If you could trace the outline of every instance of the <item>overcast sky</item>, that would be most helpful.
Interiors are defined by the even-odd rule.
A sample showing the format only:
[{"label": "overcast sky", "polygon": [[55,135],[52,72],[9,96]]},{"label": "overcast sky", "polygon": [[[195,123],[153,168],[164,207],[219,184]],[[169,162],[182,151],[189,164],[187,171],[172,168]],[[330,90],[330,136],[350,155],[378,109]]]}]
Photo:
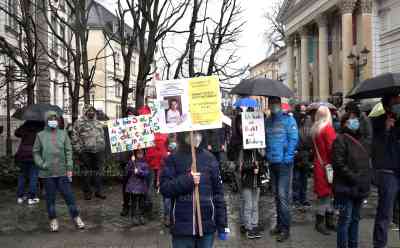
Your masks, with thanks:
[{"label": "overcast sky", "polygon": [[[266,22],[264,18],[264,14],[272,4],[273,0],[239,0],[240,4],[244,10],[243,19],[247,22],[239,44],[241,48],[238,52],[238,55],[242,58],[241,63],[242,66],[249,64],[254,65],[264,59],[266,55],[267,48],[263,34],[266,27]],[[103,0],[98,2],[104,3],[111,11],[116,7],[115,0]]]}]

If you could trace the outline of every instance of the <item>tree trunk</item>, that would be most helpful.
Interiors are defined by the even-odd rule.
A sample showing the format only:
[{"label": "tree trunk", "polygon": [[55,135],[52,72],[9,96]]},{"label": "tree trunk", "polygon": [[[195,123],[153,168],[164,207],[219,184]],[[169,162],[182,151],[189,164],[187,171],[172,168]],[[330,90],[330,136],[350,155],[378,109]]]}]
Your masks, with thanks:
[{"label": "tree trunk", "polygon": [[127,109],[128,105],[129,87],[129,80],[128,82],[124,82],[123,85],[121,100],[121,109],[122,115],[123,117],[127,117]]},{"label": "tree trunk", "polygon": [[143,106],[144,106],[144,100],[146,81],[144,80],[138,80],[136,86],[136,94],[135,105],[137,109]]},{"label": "tree trunk", "polygon": [[34,78],[30,77],[28,77],[28,80],[26,88],[27,104],[27,105],[31,105],[35,103],[35,96],[34,87],[35,83],[34,82]]}]

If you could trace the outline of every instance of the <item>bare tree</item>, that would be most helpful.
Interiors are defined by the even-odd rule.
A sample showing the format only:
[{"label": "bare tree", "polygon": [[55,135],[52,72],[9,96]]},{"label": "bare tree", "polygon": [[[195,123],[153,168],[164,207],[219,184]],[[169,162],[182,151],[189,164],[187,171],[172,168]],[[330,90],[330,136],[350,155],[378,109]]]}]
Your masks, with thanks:
[{"label": "bare tree", "polygon": [[265,33],[265,38],[269,46],[268,49],[268,53],[274,50],[283,48],[285,45],[285,27],[281,20],[278,17],[280,11],[284,1],[282,0],[274,0],[274,2],[272,6],[266,14],[265,12],[265,18],[267,23]]}]

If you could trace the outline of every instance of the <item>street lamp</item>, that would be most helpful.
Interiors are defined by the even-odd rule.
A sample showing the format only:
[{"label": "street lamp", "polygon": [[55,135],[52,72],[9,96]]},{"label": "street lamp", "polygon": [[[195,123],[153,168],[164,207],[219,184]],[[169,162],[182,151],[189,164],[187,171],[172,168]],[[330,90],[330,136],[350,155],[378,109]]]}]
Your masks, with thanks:
[{"label": "street lamp", "polygon": [[359,54],[355,54],[352,52],[347,56],[348,62],[348,63],[353,70],[354,72],[354,78],[355,84],[359,84],[358,83],[360,79],[360,72],[362,68],[368,64],[368,55],[370,52],[365,46],[364,48]]}]

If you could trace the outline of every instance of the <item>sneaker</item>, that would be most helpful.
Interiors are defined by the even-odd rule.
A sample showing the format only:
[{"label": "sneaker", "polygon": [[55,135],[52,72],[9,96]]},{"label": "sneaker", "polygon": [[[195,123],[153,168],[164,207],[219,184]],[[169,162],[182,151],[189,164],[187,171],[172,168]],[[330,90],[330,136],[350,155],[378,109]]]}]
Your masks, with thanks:
[{"label": "sneaker", "polygon": [[52,219],[50,222],[50,231],[53,232],[58,232],[59,227],[57,219]]},{"label": "sneaker", "polygon": [[290,238],[290,234],[287,232],[281,232],[277,237],[276,241],[281,243],[286,241]]},{"label": "sneaker", "polygon": [[79,216],[75,218],[74,217],[74,222],[77,228],[79,229],[83,229],[85,226],[85,225],[81,218]]},{"label": "sneaker", "polygon": [[22,204],[23,203],[25,199],[22,197],[18,197],[17,199],[17,203],[20,204]]},{"label": "sneaker", "polygon": [[248,231],[244,225],[241,225],[240,227],[240,231],[242,234],[246,234]]},{"label": "sneaker", "polygon": [[140,225],[145,225],[146,222],[144,216],[139,216],[139,221]]},{"label": "sneaker", "polygon": [[254,229],[250,230],[247,232],[247,238],[250,239],[254,239],[261,238],[262,236],[261,234]]},{"label": "sneaker", "polygon": [[37,204],[41,201],[40,200],[39,198],[35,198],[31,199],[28,199],[28,205],[32,205]]}]

